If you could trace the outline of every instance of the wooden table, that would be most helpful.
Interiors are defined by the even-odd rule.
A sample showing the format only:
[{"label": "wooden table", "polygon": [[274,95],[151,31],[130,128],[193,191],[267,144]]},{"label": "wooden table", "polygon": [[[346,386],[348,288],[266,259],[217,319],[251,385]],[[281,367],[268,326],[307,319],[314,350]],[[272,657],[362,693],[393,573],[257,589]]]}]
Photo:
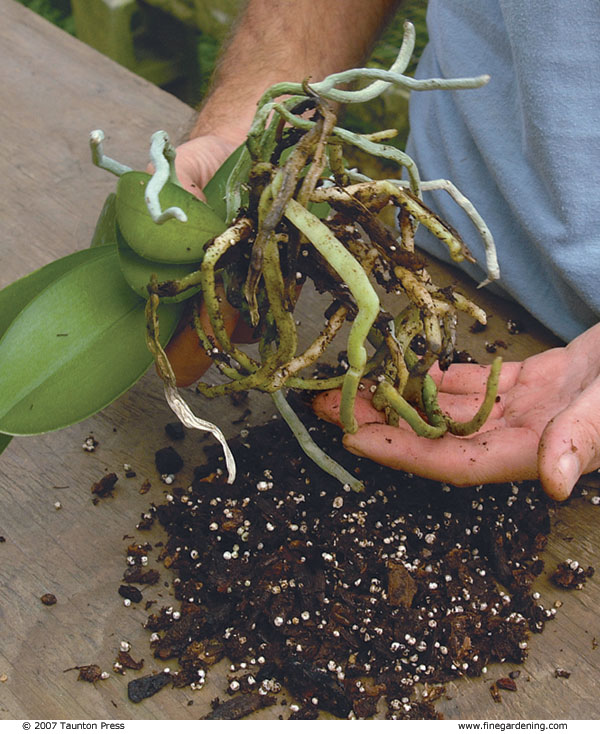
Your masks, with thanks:
[{"label": "wooden table", "polygon": [[[157,378],[150,372],[132,391],[96,417],[61,432],[39,437],[14,439],[0,460],[0,575],[0,718],[123,719],[194,719],[208,712],[210,700],[221,692],[225,666],[212,673],[202,692],[168,688],[138,705],[127,699],[126,683],[132,676],[115,675],[94,685],[80,682],[71,667],[95,663],[110,672],[122,638],[131,642],[133,657],[145,659],[144,673],[161,668],[149,649],[148,634],[142,627],[148,613],[135,605],[127,609],[116,592],[125,566],[126,536],[135,534],[135,525],[151,502],[160,503],[167,489],[154,468],[154,452],[169,443],[163,426],[173,418],[163,400]],[[55,258],[87,246],[104,197],[115,187],[112,176],[91,166],[87,133],[94,128],[105,129],[107,153],[137,168],[144,168],[149,137],[157,129],[164,128],[180,141],[194,114],[190,108],[93,51],[11,0],[0,0],[0,70],[3,101],[0,111],[1,166],[0,185],[1,236],[0,253],[0,287]],[[545,573],[537,585],[547,606],[557,599],[563,603],[556,620],[530,642],[531,652],[515,694],[505,694],[501,704],[492,702],[488,685],[509,670],[508,666],[494,665],[483,678],[450,684],[438,708],[450,719],[595,719],[600,712],[596,687],[600,656],[593,638],[600,639],[598,579],[593,577],[582,591],[561,592],[551,586]],[[478,292],[476,299],[494,315],[485,337],[464,333],[462,343],[476,358],[489,359],[483,341],[500,338],[510,342],[509,357],[518,359],[557,342],[518,309]],[[548,570],[567,557],[593,565],[600,533],[600,509],[590,504],[589,497],[558,508],[545,560]],[[93,505],[89,487],[109,470],[121,475],[114,498]],[[177,448],[185,459],[188,482],[192,467],[202,461],[198,440],[190,436]],[[231,435],[240,428],[223,419],[228,407],[217,402],[201,408]],[[162,583],[153,596],[166,605],[172,599],[169,572],[162,569]],[[505,320],[512,315],[527,323],[527,333],[509,337]],[[262,421],[273,413],[270,402],[255,398],[254,417]],[[92,454],[81,450],[86,436],[93,434],[99,445]],[[39,600],[46,591],[57,595],[57,605],[46,607]],[[569,679],[554,677],[557,666],[572,671]],[[131,464],[137,477],[124,479],[123,464]],[[146,478],[152,483],[149,494],[138,491]],[[301,317],[310,320],[310,296]],[[149,535],[150,543],[161,539],[159,529]],[[440,277],[455,278],[447,268]]]}]

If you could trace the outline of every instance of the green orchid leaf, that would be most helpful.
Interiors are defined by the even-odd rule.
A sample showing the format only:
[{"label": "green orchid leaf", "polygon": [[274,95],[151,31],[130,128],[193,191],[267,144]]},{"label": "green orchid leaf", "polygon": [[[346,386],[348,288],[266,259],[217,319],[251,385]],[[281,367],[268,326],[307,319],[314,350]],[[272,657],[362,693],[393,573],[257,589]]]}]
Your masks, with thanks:
[{"label": "green orchid leaf", "polygon": [[331,208],[329,204],[325,202],[309,202],[307,207],[310,212],[320,219],[325,219],[328,215],[331,210]]},{"label": "green orchid leaf", "polygon": [[12,439],[11,435],[4,434],[0,434],[0,455],[6,449]]},{"label": "green orchid leaf", "polygon": [[26,305],[49,285],[70,270],[86,262],[90,262],[104,255],[95,247],[94,250],[85,250],[76,252],[52,262],[12,283],[0,291],[0,339],[12,322]]},{"label": "green orchid leaf", "polygon": [[[159,283],[172,280],[177,280],[200,268],[200,263],[186,264],[171,264],[156,262],[143,258],[129,247],[121,232],[117,228],[117,243],[121,270],[126,281],[135,292],[144,299],[148,297],[148,285],[155,274]],[[200,290],[201,286],[199,285],[195,288],[190,288],[183,293],[173,297],[161,297],[162,302],[178,302],[188,299]]]},{"label": "green orchid leaf", "polygon": [[245,141],[227,158],[204,188],[203,192],[206,198],[207,203],[222,220],[225,221],[227,212],[225,197],[226,188],[228,180],[231,174],[246,146]]},{"label": "green orchid leaf", "polygon": [[[0,341],[0,432],[15,435],[31,435],[58,429],[80,421],[104,408],[128,389],[146,372],[153,360],[145,344],[145,302],[134,293],[122,276],[116,247],[104,246],[87,252],[98,252],[99,256],[68,271],[37,295],[13,321]],[[182,311],[181,304],[166,304],[159,308],[162,342],[166,343],[175,328]]]},{"label": "green orchid leaf", "polygon": [[116,242],[116,194],[111,192],[106,199],[97,221],[91,242],[90,247],[95,247],[109,244],[113,246]]},{"label": "green orchid leaf", "polygon": [[120,176],[117,188],[116,208],[118,225],[126,241],[135,252],[144,258],[158,262],[171,263],[195,263],[203,259],[204,251],[203,246],[209,240],[222,233],[226,227],[224,223],[210,207],[182,188],[170,182],[163,187],[159,197],[162,208],[179,207],[185,212],[188,218],[187,223],[171,219],[159,225],[155,224],[149,214],[145,200],[145,189],[150,177],[148,173],[131,171]]}]

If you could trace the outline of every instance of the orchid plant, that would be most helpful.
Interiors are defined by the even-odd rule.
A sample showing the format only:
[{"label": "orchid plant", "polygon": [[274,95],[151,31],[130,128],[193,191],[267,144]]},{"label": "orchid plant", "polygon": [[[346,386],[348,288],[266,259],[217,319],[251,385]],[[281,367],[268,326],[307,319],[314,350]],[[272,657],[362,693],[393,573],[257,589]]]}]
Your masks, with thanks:
[{"label": "orchid plant", "polygon": [[[397,58],[389,70],[362,68],[332,75],[317,83],[275,84],[262,96],[246,142],[225,162],[204,190],[205,203],[180,187],[175,170],[175,151],[164,131],[153,134],[149,153],[155,173],[137,172],[105,155],[101,130],[90,133],[93,163],[118,176],[117,188],[104,204],[90,247],[56,261],[5,288],[0,295],[0,451],[14,435],[40,434],[78,422],[106,407],[134,384],[155,361],[169,404],[185,425],[211,431],[224,447],[229,481],[235,480],[235,461],[219,428],[195,416],[176,388],[175,377],[164,348],[182,315],[186,300],[193,302],[198,340],[227,380],[216,386],[200,381],[195,389],[208,398],[248,389],[267,391],[307,454],[325,470],[358,491],[363,484],[318,448],[286,399],[286,391],[341,388],[340,420],[346,433],[357,431],[353,405],[362,379],[372,378],[374,406],[386,412],[389,422],[407,421],[418,434],[434,439],[448,432],[466,436],[482,427],[496,399],[500,360],[493,363],[484,402],[470,422],[458,423],[440,409],[435,383],[428,373],[434,362],[448,365],[454,350],[457,311],[463,311],[485,324],[486,313],[460,293],[435,285],[413,243],[417,226],[427,227],[446,247],[456,262],[472,258],[461,237],[422,202],[422,191],[444,189],[470,217],[485,243],[487,282],[499,278],[494,241],[484,221],[466,197],[449,180],[422,181],[416,164],[406,153],[387,143],[394,129],[364,135],[339,127],[331,103],[369,102],[393,84],[412,90],[478,88],[489,78],[416,80],[404,74],[414,48],[415,30],[408,22]],[[323,329],[300,354],[294,312],[302,282],[311,278],[319,291],[331,295]],[[259,337],[259,359],[233,344],[226,330],[217,288],[219,283]],[[350,146],[396,163],[408,178],[374,180],[347,166],[345,152]],[[306,374],[322,356],[346,321],[351,322],[347,340],[347,367],[334,377],[320,378]],[[382,309],[380,291],[408,296],[408,304],[394,315]],[[390,203],[397,210],[397,231],[384,224],[379,212]],[[197,315],[201,300],[206,306],[214,336],[206,334]],[[410,347],[417,336],[424,340],[425,352],[419,355]],[[349,91],[348,86],[366,82],[366,86]]]}]

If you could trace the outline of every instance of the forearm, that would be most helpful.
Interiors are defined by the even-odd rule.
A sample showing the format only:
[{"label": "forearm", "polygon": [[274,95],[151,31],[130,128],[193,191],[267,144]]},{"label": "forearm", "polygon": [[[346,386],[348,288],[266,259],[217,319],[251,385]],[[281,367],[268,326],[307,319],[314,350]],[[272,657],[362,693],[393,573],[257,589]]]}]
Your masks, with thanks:
[{"label": "forearm", "polygon": [[259,97],[272,84],[283,81],[298,82],[308,78],[318,81],[328,74],[357,66],[364,62],[372,45],[399,4],[398,0],[330,0],[324,3],[311,0],[249,0],[217,66],[211,92],[202,107],[190,137],[217,135],[236,145],[244,139],[253,117]]}]

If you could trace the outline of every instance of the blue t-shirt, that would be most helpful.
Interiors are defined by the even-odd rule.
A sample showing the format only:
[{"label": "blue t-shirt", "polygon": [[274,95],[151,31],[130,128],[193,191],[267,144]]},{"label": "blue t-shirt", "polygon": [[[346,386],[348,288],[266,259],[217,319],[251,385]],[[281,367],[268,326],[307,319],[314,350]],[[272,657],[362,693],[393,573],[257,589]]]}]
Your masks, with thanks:
[{"label": "blue t-shirt", "polygon": [[[496,242],[501,273],[500,287],[566,342],[600,320],[600,47],[600,0],[429,0],[428,15],[430,41],[419,63],[417,78],[492,75],[488,85],[476,90],[413,92],[411,99],[411,135],[408,151],[418,164],[423,180],[449,178],[474,204],[487,223]],[[482,243],[471,221],[444,191],[424,195],[428,204],[459,231],[480,264],[485,262]],[[448,259],[443,246],[420,226],[418,244],[438,256]],[[465,268],[478,282],[486,276],[480,267],[467,264]]]}]

